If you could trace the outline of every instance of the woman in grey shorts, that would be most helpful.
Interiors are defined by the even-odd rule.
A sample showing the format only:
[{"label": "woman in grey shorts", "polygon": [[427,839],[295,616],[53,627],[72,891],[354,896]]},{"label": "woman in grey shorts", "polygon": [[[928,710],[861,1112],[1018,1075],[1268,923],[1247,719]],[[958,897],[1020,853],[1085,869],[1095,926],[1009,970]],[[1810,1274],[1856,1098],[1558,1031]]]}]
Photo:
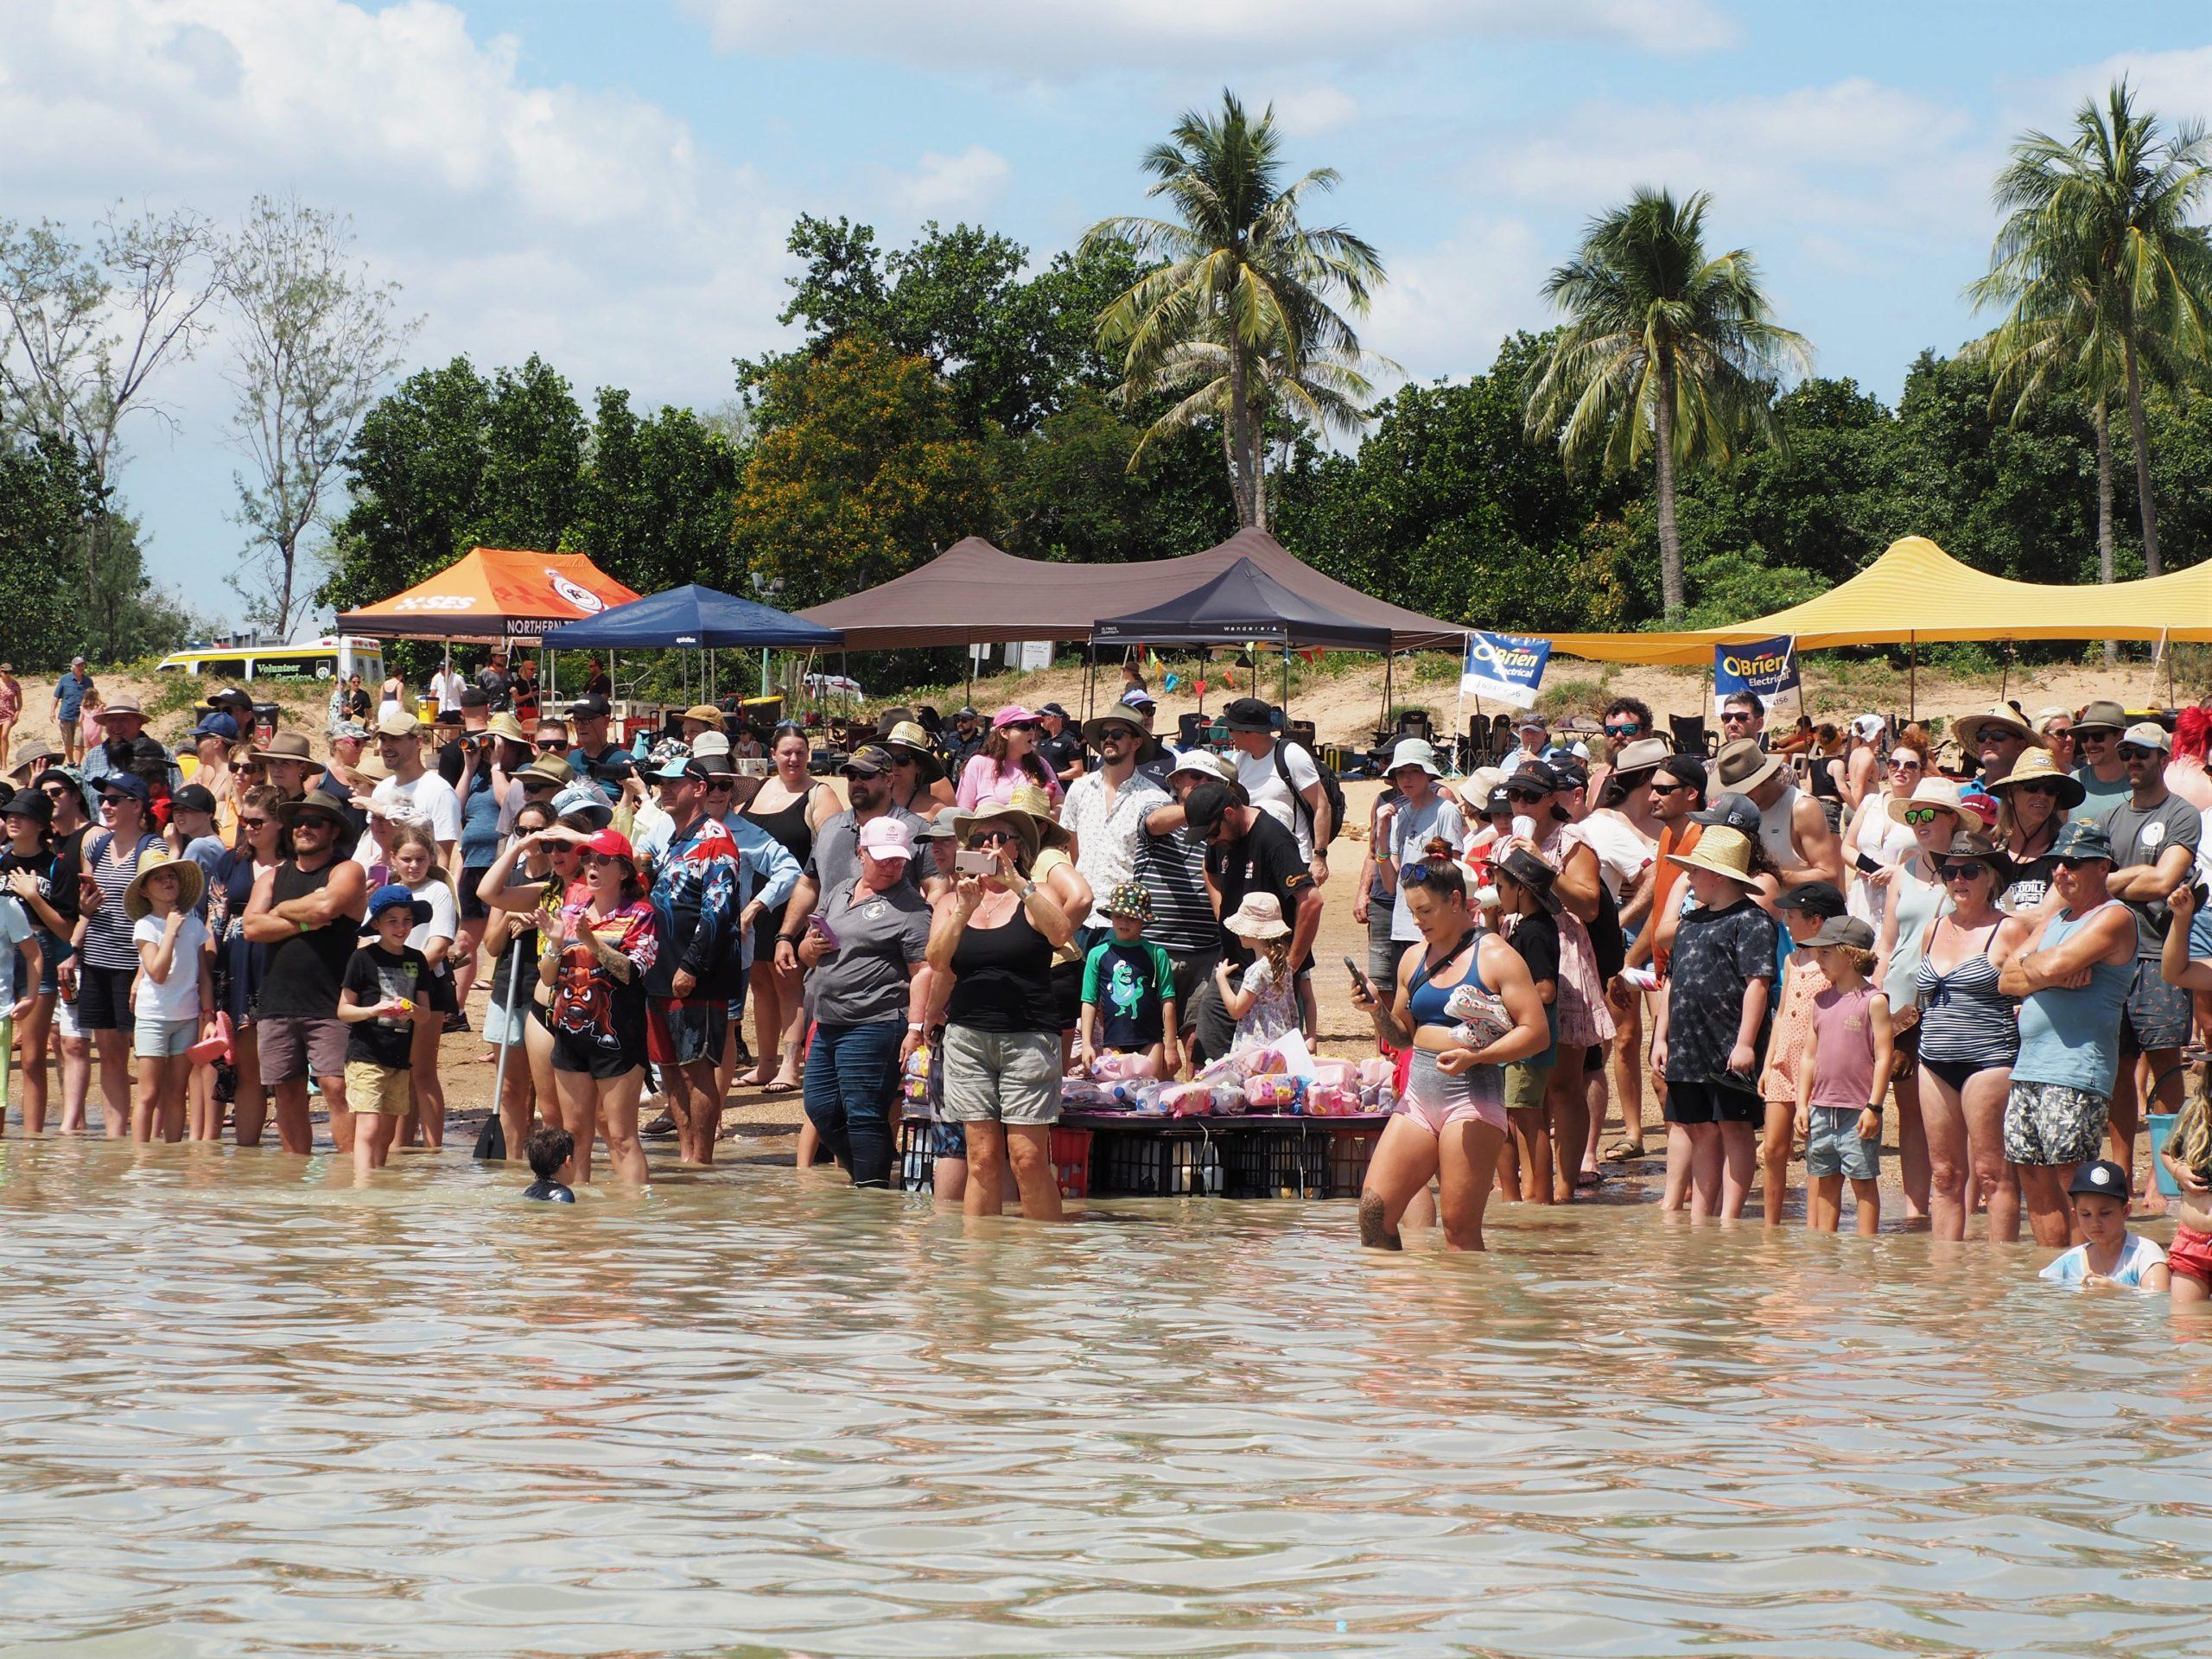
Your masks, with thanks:
[{"label": "woman in grey shorts", "polygon": [[972,1216],[1001,1212],[1006,1167],[1010,1164],[1027,1217],[1057,1221],[1062,1209],[1049,1147],[1051,1128],[1059,1112],[1060,1020],[1050,982],[1052,950],[1073,936],[1067,912],[1031,876],[1043,829],[1029,812],[1008,804],[951,815],[951,826],[962,850],[991,855],[999,867],[991,875],[957,872],[953,890],[938,901],[930,931],[926,961],[938,976],[951,975],[950,994],[934,994],[944,1009],[943,1118],[965,1126],[969,1167],[963,1211]]}]

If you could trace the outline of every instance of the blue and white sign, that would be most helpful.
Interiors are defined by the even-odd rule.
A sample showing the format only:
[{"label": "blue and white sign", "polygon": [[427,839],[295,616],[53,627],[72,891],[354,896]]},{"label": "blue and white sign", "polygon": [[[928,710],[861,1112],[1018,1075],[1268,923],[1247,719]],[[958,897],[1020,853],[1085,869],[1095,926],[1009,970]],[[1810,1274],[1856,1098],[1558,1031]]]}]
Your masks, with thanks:
[{"label": "blue and white sign", "polygon": [[1758,694],[1764,706],[1770,707],[1778,693],[1798,686],[1799,677],[1794,652],[1794,636],[1780,636],[1760,641],[1716,646],[1713,678],[1716,713],[1727,696],[1745,690]]},{"label": "blue and white sign", "polygon": [[1464,661],[1461,687],[1462,695],[1489,698],[1516,709],[1529,709],[1536,699],[1551,648],[1548,639],[1477,632],[1469,634]]}]

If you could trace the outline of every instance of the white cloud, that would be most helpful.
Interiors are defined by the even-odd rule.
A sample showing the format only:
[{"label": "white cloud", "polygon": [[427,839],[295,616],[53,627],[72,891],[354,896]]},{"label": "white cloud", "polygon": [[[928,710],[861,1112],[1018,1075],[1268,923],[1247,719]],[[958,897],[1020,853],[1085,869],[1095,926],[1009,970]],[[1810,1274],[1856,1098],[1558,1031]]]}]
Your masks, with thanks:
[{"label": "white cloud", "polygon": [[1476,170],[1485,183],[1527,200],[1601,210],[1638,185],[1666,186],[1679,194],[1706,189],[1731,217],[1762,222],[1808,222],[1835,229],[1949,231],[1985,206],[1989,171],[1986,141],[1962,113],[1923,98],[1861,79],[1692,106],[1594,103],[1567,112],[1554,128],[1562,137],[1503,137],[1485,147]]},{"label": "white cloud", "polygon": [[1549,323],[1539,290],[1548,267],[1546,252],[1535,228],[1521,218],[1478,215],[1463,221],[1446,238],[1434,245],[1390,261],[1390,280],[1375,297],[1370,315],[1360,328],[1363,344],[1400,364],[1412,381],[1425,382],[1440,377],[1459,378],[1488,366],[1501,340],[1517,328],[1541,328]]},{"label": "white cloud", "polygon": [[1011,177],[1012,168],[1005,157],[978,143],[951,156],[931,150],[921,156],[914,172],[898,181],[893,194],[899,205],[918,218],[979,214],[997,202]]},{"label": "white cloud", "polygon": [[2123,53],[2046,83],[2040,88],[2044,111],[2033,118],[2048,130],[2057,130],[2086,98],[2102,106],[2110,84],[2124,76],[2131,83],[2138,109],[2156,111],[2168,126],[2183,120],[2212,118],[2212,46],[2163,52]]},{"label": "white cloud", "polygon": [[1237,66],[1345,57],[1465,37],[1598,41],[1669,54],[1703,51],[1730,42],[1734,30],[1713,0],[1368,0],[1352,14],[1337,0],[1088,0],[1040,4],[1033,0],[815,0],[803,6],[783,0],[683,0],[687,9],[708,22],[717,47],[733,51],[866,54],[899,61],[961,69],[980,67],[1047,79],[1076,78],[1103,67],[1160,68],[1169,54],[1217,54]]},{"label": "white cloud", "polygon": [[[537,352],[571,378],[583,399],[600,384],[629,386],[639,401],[718,404],[731,391],[730,358],[756,353],[776,339],[791,210],[747,170],[704,156],[686,123],[645,98],[537,83],[512,37],[474,38],[461,10],[432,0],[408,0],[375,11],[344,0],[56,0],[43,8],[14,5],[0,40],[0,137],[10,217],[54,216],[83,231],[117,195],[231,218],[257,193],[285,194],[353,215],[359,253],[377,276],[402,282],[404,309],[426,318],[413,359],[433,364],[465,351],[485,370]],[[208,364],[196,364],[157,387],[182,428],[175,448],[142,429],[144,465],[207,469],[228,415],[228,398]],[[194,521],[159,525],[162,568],[183,569],[236,546],[226,488],[216,484],[201,495]],[[166,478],[146,493],[174,499],[181,492]]]},{"label": "white cloud", "polygon": [[1351,95],[1333,86],[1318,85],[1290,88],[1274,96],[1271,101],[1280,127],[1294,137],[1307,137],[1330,133],[1350,124],[1358,115],[1359,105]]}]

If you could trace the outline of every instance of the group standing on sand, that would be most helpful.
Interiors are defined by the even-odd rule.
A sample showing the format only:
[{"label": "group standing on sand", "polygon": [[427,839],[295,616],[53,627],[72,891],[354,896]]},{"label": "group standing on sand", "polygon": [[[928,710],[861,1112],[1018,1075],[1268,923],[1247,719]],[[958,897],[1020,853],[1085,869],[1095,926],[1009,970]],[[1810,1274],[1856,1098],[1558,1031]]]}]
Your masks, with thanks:
[{"label": "group standing on sand", "polygon": [[[709,1164],[732,1082],[804,1091],[807,1161],[825,1152],[863,1185],[887,1185],[905,1077],[926,1053],[938,1192],[974,1212],[1059,1213],[1046,1142],[1070,1066],[1111,1056],[1173,1075],[1249,1042],[1319,1032],[1312,968],[1344,798],[1264,702],[1228,705],[1229,753],[1165,749],[1142,683],[1079,728],[1064,709],[892,710],[842,760],[843,800],[812,774],[812,740],[798,726],[732,737],[724,709],[702,704],[646,755],[616,743],[601,691],[523,723],[504,664],[439,676],[437,719],[424,729],[394,676],[366,728],[359,687],[334,700],[323,756],[296,733],[257,734],[244,692],[215,693],[193,733],[190,783],[128,697],[105,703],[81,660],[56,683],[53,713],[67,745],[92,709],[91,748],[17,756],[0,866],[26,1128],[43,1128],[55,1071],[65,1129],[79,1125],[96,1077],[110,1134],[258,1141],[270,1115],[286,1151],[309,1151],[318,1095],[335,1146],[370,1175],[397,1144],[443,1140],[437,1043],[485,985],[485,1041],[506,1056],[498,1114],[508,1146],[563,1131],[569,1179],[644,1182],[652,1141]],[[1861,715],[1828,753],[1769,748],[1759,702],[1725,702],[1716,753],[1677,753],[1633,697],[1607,709],[1600,760],[1529,715],[1499,766],[1452,779],[1421,739],[1395,746],[1349,900],[1369,939],[1356,1000],[1403,1079],[1358,1210],[1362,1237],[1386,1246],[1432,1190],[1446,1242],[1477,1249],[1489,1198],[1567,1203],[1644,1146],[1643,1077],[1657,1084],[1668,1160],[1663,1203],[1698,1218],[1783,1217],[1801,1156],[1811,1225],[1875,1227],[1882,1127],[1895,1117],[1906,1220],[1955,1239],[1978,1211],[1991,1238],[2076,1239],[2075,1173],[2107,1151],[2133,1187],[2145,1106],[2181,1111],[2183,1056],[2212,982],[2212,933],[2196,889],[2212,719],[2190,708],[2168,728],[2103,702],[2030,717],[2005,704],[1959,723],[1948,769],[1923,731]],[[2166,1151],[2188,1222],[2209,1173]],[[0,740],[22,712],[21,684],[0,664]],[[772,763],[767,778],[740,775],[741,746]]]}]

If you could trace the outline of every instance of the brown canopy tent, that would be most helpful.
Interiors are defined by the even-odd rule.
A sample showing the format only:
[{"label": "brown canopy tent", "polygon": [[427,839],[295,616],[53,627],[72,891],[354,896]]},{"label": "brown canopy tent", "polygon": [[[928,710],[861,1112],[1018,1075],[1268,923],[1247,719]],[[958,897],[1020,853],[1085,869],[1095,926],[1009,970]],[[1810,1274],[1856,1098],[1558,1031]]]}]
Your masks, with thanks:
[{"label": "brown canopy tent", "polygon": [[843,632],[847,651],[1029,640],[1086,641],[1099,619],[1117,617],[1187,594],[1246,558],[1297,595],[1351,624],[1388,629],[1393,651],[1462,648],[1467,629],[1368,595],[1303,563],[1264,531],[1247,528],[1211,550],[1185,557],[1129,563],[1081,564],[1018,559],[978,537],[966,537],[925,565],[881,585],[800,612],[802,619]]}]

